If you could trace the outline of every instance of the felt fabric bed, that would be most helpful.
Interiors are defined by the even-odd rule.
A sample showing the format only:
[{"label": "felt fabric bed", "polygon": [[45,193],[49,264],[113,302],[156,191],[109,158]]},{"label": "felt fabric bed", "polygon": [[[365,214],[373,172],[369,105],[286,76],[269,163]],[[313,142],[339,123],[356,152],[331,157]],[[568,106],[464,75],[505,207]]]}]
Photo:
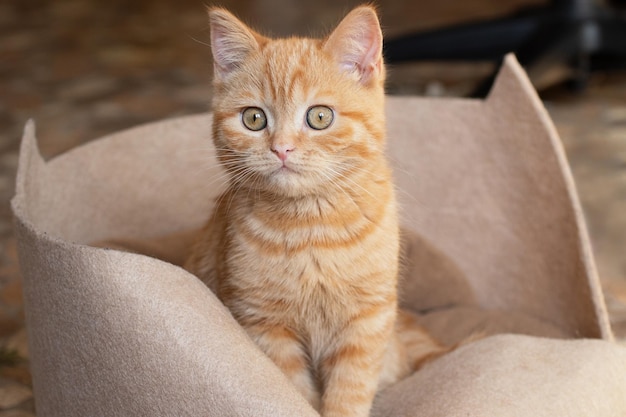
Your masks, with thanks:
[{"label": "felt fabric bed", "polygon": [[[508,56],[487,100],[388,97],[388,151],[399,192],[403,234],[401,304],[419,314],[421,322],[445,343],[454,343],[477,331],[489,336],[461,347],[378,395],[372,416],[626,416],[626,350],[613,342],[581,208],[562,145],[547,113],[514,56]],[[36,406],[38,416],[313,416],[317,415],[268,358],[259,351],[221,303],[198,279],[179,267],[190,239],[207,219],[216,196],[223,190],[211,143],[211,114],[202,114],[153,123],[108,136],[45,162],[38,152],[34,123],[27,124],[21,150],[16,195],[12,202],[19,247]],[[93,246],[104,241],[124,251]]]}]

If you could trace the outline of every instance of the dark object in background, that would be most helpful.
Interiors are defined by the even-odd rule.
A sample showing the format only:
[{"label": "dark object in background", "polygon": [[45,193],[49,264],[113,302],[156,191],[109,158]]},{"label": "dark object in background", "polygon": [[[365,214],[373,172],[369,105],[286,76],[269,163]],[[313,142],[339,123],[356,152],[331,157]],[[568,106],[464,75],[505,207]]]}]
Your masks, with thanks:
[{"label": "dark object in background", "polygon": [[608,4],[618,8],[626,8],[626,0],[607,0]]},{"label": "dark object in background", "polygon": [[[556,67],[567,67],[567,80],[572,89],[583,90],[591,71],[597,69],[626,68],[626,18],[614,8],[626,8],[626,0],[613,0],[609,3],[614,7],[600,5],[595,0],[552,0],[547,6],[526,8],[508,18],[464,24],[438,30],[413,34],[389,40],[385,43],[385,58],[390,64],[418,60],[501,61],[505,53],[514,52],[538,88],[537,82]],[[492,77],[475,90],[474,96],[483,96],[488,92],[493,81]]]}]

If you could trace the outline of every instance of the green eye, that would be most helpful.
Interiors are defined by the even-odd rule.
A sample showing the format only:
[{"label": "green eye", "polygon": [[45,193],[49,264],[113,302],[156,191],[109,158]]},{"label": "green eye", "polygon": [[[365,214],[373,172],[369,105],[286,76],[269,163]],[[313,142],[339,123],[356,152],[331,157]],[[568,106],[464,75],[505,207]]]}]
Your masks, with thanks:
[{"label": "green eye", "polygon": [[267,125],[267,119],[265,114],[263,110],[257,107],[250,107],[245,109],[242,113],[242,122],[246,128],[252,131],[258,131],[264,129]]},{"label": "green eye", "polygon": [[334,114],[331,108],[321,105],[310,107],[310,109],[307,112],[306,118],[308,126],[316,130],[322,130],[328,128],[332,123],[334,118]]}]

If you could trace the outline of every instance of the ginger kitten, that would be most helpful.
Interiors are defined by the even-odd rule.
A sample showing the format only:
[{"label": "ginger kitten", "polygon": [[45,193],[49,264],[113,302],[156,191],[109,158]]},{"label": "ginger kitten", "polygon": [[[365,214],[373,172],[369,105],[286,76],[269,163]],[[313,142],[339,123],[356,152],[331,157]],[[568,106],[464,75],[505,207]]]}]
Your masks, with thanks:
[{"label": "ginger kitten", "polygon": [[398,314],[397,289],[399,234],[396,202],[390,169],[385,157],[384,70],[382,55],[382,36],[375,9],[364,5],[351,11],[331,34],[323,39],[269,39],[254,32],[222,8],[210,9],[211,43],[215,66],[213,139],[219,160],[229,174],[229,187],[217,202],[214,211],[185,266],[212,289],[256,343],[325,417],[368,416],[376,392],[410,373],[427,360],[446,351],[404,313]]}]

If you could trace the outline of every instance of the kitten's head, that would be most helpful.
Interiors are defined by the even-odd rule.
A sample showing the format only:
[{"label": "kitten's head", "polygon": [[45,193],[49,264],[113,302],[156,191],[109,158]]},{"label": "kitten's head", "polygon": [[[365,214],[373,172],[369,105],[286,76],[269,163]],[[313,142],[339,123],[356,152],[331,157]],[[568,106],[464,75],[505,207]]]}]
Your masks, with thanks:
[{"label": "kitten's head", "polygon": [[211,25],[211,43],[214,61],[214,140],[221,163],[230,171],[233,181],[290,196],[320,193],[330,185],[338,185],[353,173],[369,169],[381,159],[384,143],[384,71],[382,55],[382,35],[374,8],[362,6],[349,13],[329,36],[323,39],[292,38],[288,39],[270,39],[256,33],[223,9],[211,9],[209,13]]}]

